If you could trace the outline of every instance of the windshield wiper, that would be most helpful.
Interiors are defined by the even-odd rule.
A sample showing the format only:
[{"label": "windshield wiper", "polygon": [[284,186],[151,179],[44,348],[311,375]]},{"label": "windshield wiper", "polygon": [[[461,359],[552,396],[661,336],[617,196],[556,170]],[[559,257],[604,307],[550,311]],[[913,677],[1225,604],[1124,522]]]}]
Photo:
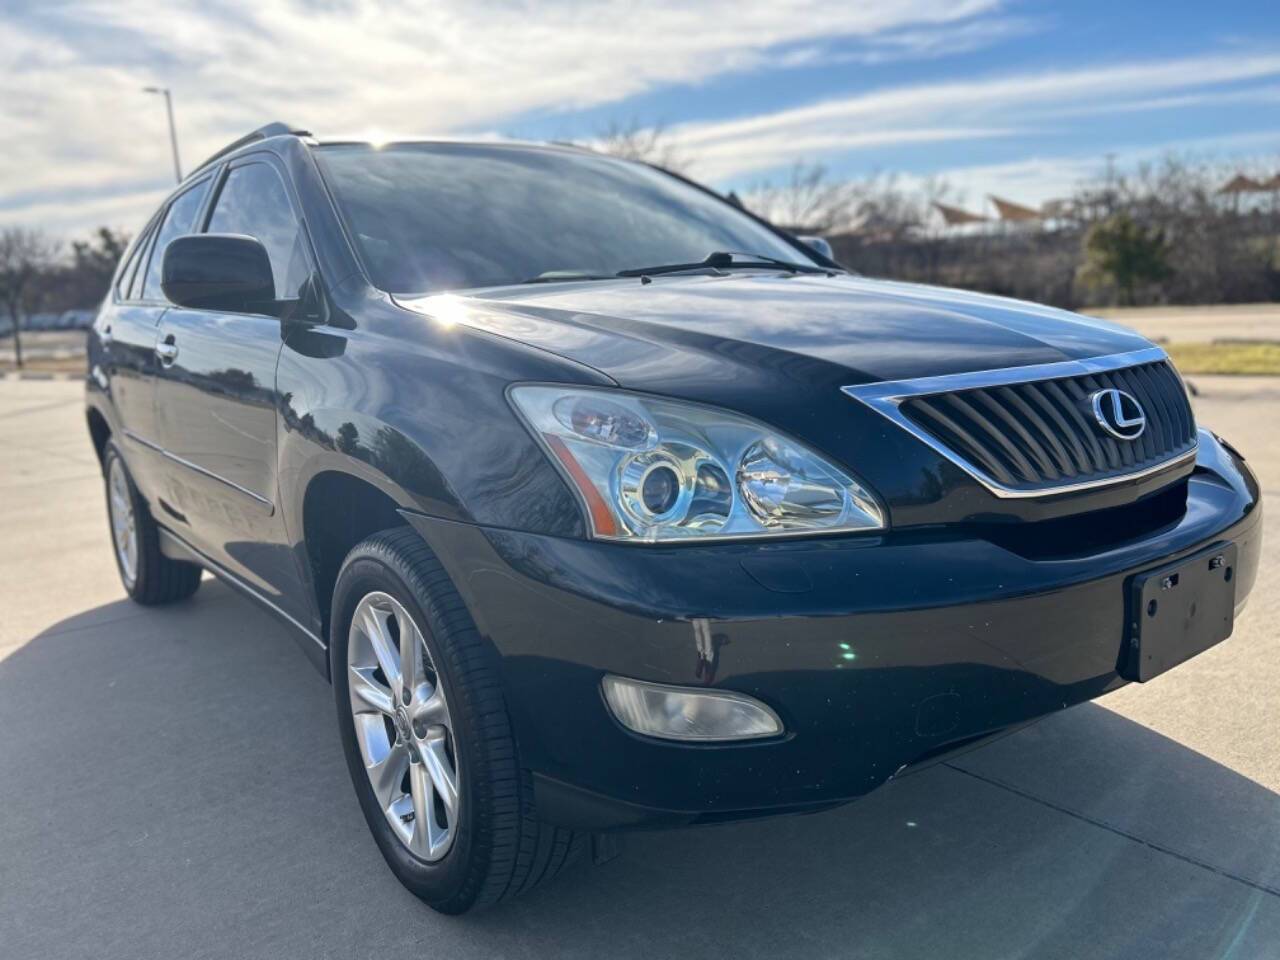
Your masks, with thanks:
[{"label": "windshield wiper", "polygon": [[548,283],[594,280],[614,279],[614,275],[606,275],[574,271],[546,271],[534,277],[520,281],[521,284]]},{"label": "windshield wiper", "polygon": [[[717,251],[710,254],[702,261],[659,265],[647,267],[623,269],[617,272],[617,277],[631,277],[648,276],[699,269],[712,269],[716,270],[762,268],[779,268],[792,273],[822,273],[835,276],[835,271],[815,264],[794,263],[762,254]],[[752,258],[741,260],[734,260],[738,256]]]}]

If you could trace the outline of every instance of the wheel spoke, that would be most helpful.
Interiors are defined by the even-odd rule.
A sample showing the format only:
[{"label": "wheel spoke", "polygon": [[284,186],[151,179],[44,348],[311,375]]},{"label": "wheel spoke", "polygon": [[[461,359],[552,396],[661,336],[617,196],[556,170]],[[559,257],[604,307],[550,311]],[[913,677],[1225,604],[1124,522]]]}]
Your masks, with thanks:
[{"label": "wheel spoke", "polygon": [[388,614],[370,605],[365,611],[361,627],[370,642],[374,653],[391,689],[395,691],[400,689],[402,682],[398,651],[392,643],[387,626]]},{"label": "wheel spoke", "polygon": [[450,826],[455,821],[458,802],[457,782],[455,772],[445,749],[444,735],[428,739],[423,742],[420,754],[434,787],[449,814]]},{"label": "wheel spoke", "polygon": [[[450,726],[448,709],[439,685],[432,689],[424,684],[419,686],[420,695],[413,713],[413,720],[419,724]],[[422,695],[424,690],[430,690],[430,694]]]},{"label": "wheel spoke", "polygon": [[379,761],[366,767],[375,794],[383,810],[388,810],[397,797],[402,795],[400,786],[406,766],[410,764],[408,750],[402,744],[395,744],[387,754]]},{"label": "wheel spoke", "polygon": [[399,634],[399,659],[401,671],[401,681],[404,689],[411,691],[417,686],[419,672],[418,668],[420,640],[417,629],[412,620],[402,608],[396,608],[394,612]]},{"label": "wheel spoke", "polygon": [[415,763],[410,766],[409,781],[414,813],[413,830],[410,847],[425,857],[432,853],[433,838],[434,812],[432,808],[432,782],[422,763]]},{"label": "wheel spoke", "polygon": [[366,667],[354,667],[350,667],[350,688],[353,699],[353,709],[357,709],[355,700],[379,713],[391,717],[394,711],[393,693],[373,678],[373,669]]}]

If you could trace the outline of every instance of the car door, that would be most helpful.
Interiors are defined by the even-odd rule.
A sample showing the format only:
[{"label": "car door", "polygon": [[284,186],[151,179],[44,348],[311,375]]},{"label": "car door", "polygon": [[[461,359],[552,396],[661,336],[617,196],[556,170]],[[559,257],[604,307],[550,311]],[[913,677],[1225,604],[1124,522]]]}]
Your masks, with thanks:
[{"label": "car door", "polygon": [[[300,576],[277,505],[276,452],[277,408],[275,393],[276,364],[282,347],[281,320],[272,316],[171,306],[161,322],[156,348],[162,355],[157,394],[157,410],[161,442],[175,467],[167,477],[165,500],[171,526],[200,551],[248,583],[293,616]],[[254,154],[229,165],[222,173],[208,216],[206,232],[244,234],[260,240],[268,251],[279,300],[297,298],[312,269],[300,218],[283,171],[269,154]]]},{"label": "car door", "polygon": [[124,453],[136,483],[146,495],[152,493],[162,465],[157,450],[154,404],[155,379],[158,363],[153,350],[156,328],[163,309],[140,303],[131,296],[131,288],[141,268],[143,272],[159,216],[142,231],[122,271],[110,304],[94,322],[103,349],[98,367],[91,372],[108,393],[119,421],[117,427],[124,441]]},{"label": "car door", "polygon": [[172,238],[189,232],[196,226],[210,183],[206,177],[176,195],[148,226],[121,274],[112,307],[102,318],[99,334],[105,346],[106,370],[112,401],[120,418],[125,454],[135,483],[150,501],[163,489],[163,476],[169,467],[162,455],[155,409],[156,379],[160,368],[155,348],[158,325],[169,305],[159,287],[158,253]]}]

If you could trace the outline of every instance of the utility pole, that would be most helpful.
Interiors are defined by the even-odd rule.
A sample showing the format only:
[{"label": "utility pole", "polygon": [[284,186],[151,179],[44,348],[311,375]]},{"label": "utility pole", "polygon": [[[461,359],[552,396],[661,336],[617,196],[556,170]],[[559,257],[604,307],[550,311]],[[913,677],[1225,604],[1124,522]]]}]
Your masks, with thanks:
[{"label": "utility pole", "polygon": [[176,180],[180,183],[182,179],[179,157],[177,140],[173,114],[170,90],[166,87],[149,86],[142,89],[146,92],[163,95],[165,100],[173,159],[174,169]]}]

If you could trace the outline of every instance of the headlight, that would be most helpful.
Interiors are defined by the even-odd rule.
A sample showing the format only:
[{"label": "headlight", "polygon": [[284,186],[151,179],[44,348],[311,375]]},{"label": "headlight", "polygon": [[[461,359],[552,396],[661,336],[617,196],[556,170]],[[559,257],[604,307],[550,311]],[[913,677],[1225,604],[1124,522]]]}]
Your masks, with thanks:
[{"label": "headlight", "polygon": [[670,541],[700,537],[729,538],[877,530],[886,527],[884,513],[873,495],[848,474],[803,445],[756,421],[722,410],[610,390],[557,386],[521,385],[509,390],[512,403],[585,503],[594,537],[613,540]]}]

